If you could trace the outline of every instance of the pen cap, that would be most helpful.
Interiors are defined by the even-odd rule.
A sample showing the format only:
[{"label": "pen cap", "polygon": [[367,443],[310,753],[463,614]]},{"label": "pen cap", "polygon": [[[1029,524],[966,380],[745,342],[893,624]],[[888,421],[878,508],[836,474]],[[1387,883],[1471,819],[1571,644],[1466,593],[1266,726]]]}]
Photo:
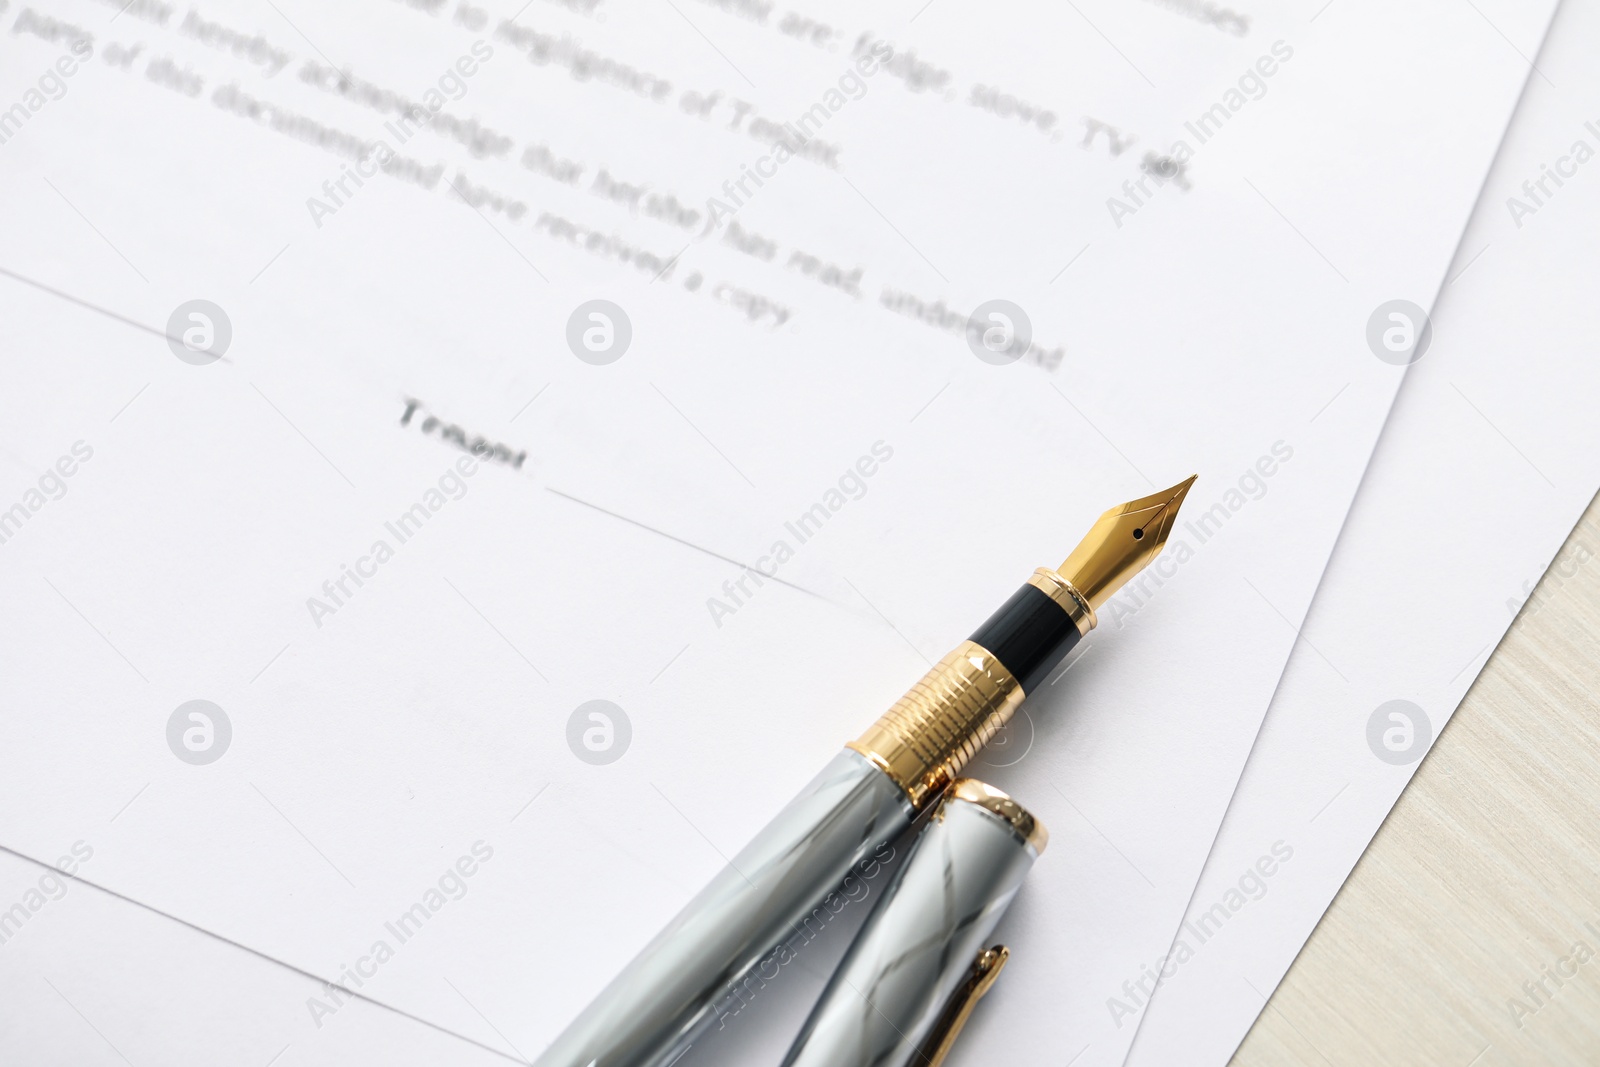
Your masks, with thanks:
[{"label": "pen cap", "polygon": [[990,946],[990,937],[1048,838],[1043,826],[1007,795],[975,779],[961,779],[953,783],[827,985],[783,1063],[787,1067],[937,1067],[977,1001],[989,988],[1009,954],[1003,946]]}]

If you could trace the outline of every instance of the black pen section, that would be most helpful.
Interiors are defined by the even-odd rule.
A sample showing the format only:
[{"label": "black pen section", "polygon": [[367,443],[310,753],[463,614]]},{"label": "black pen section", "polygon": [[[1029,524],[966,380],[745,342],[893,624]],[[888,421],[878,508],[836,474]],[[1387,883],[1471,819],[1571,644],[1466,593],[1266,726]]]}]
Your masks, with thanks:
[{"label": "black pen section", "polygon": [[995,655],[1017,680],[1025,694],[1030,694],[1048,676],[1080,639],[1080,632],[1067,611],[1047,594],[1032,584],[1025,584],[971,636],[970,640]]}]

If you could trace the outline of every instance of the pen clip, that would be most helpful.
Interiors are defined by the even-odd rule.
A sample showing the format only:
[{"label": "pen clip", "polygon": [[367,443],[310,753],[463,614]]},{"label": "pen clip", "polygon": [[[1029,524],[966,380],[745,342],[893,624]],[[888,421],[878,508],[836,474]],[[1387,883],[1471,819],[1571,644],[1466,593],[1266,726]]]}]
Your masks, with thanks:
[{"label": "pen clip", "polygon": [[939,1017],[919,1048],[918,1053],[912,1062],[922,1067],[938,1067],[942,1064],[978,1002],[990,989],[1009,957],[1009,949],[1003,945],[997,945],[979,953],[961,983],[952,993]]}]

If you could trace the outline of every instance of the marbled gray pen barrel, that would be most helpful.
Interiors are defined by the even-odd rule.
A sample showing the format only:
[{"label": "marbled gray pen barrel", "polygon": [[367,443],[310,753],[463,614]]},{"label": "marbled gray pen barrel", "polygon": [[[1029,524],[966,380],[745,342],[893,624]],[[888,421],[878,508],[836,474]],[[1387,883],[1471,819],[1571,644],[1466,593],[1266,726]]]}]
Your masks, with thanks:
[{"label": "marbled gray pen barrel", "polygon": [[994,980],[1008,955],[1003,946],[989,947],[989,940],[1048,838],[1042,826],[1007,795],[971,778],[953,785],[839,965],[781,1067],[928,1067],[942,1062],[971,1009]]},{"label": "marbled gray pen barrel", "polygon": [[1095,608],[1160,552],[1191,479],[1168,490],[1106,511],[1059,569],[1040,568],[973,636],[947,655],[838,757],[715,877],[535,1061],[535,1067],[664,1067],[684,1053],[756,966],[798,932],[805,918],[842,884],[850,869],[910,827],[916,816],[940,798],[967,762],[1009,720],[1028,692],[1043,682],[1080,638],[1095,625]]},{"label": "marbled gray pen barrel", "polygon": [[698,894],[535,1062],[538,1067],[662,1067],[681,1055],[716,1017],[719,1004],[769,951],[785,942],[828,894],[843,883],[850,870],[910,826],[914,815],[910,799],[897,783],[857,752],[846,749]]}]

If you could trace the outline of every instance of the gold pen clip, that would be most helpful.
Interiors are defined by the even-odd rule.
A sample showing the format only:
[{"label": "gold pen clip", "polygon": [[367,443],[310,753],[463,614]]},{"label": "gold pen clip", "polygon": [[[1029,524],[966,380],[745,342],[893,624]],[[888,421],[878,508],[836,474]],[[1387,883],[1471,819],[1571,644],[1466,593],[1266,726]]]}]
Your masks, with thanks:
[{"label": "gold pen clip", "polygon": [[1009,949],[1003,945],[997,945],[979,953],[961,984],[953,991],[938,1019],[922,1044],[913,1062],[921,1067],[940,1067],[970,1016],[977,1003],[990,989],[1009,957]]}]

